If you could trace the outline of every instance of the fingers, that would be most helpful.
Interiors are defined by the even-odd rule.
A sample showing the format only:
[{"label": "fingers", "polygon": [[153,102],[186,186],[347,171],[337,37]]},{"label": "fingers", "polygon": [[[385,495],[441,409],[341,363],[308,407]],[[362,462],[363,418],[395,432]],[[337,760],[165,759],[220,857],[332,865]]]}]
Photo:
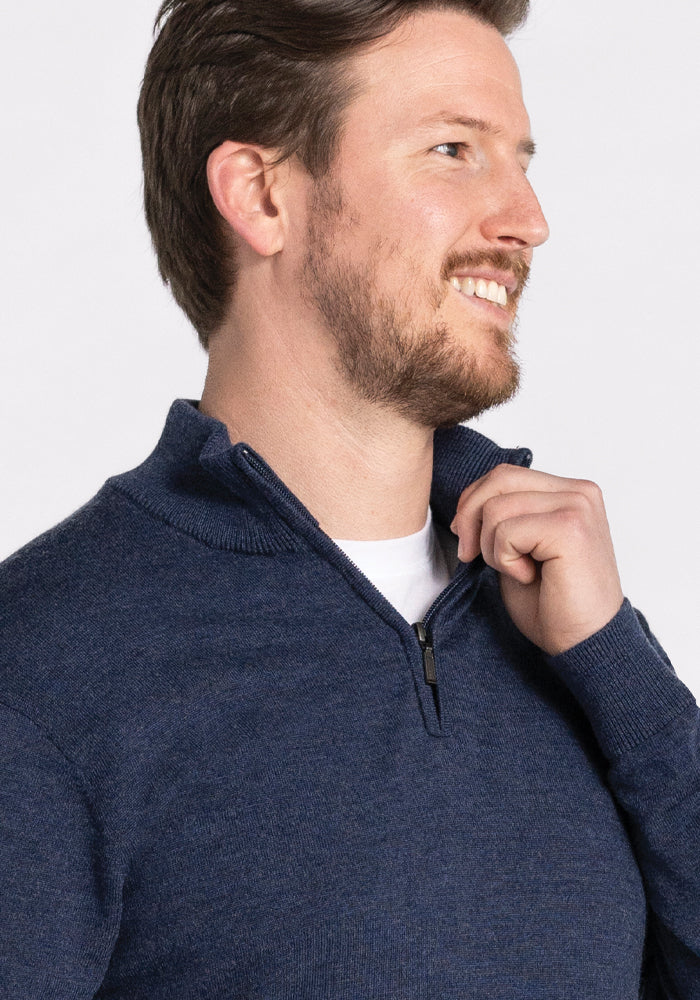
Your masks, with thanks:
[{"label": "fingers", "polygon": [[466,508],[474,504],[478,506],[492,496],[506,493],[527,491],[534,492],[552,492],[571,491],[600,496],[600,491],[596,484],[586,480],[566,478],[535,470],[506,464],[501,464],[472,484],[463,491],[458,504],[456,520]]},{"label": "fingers", "polygon": [[460,536],[459,558],[467,562],[482,552],[485,562],[498,572],[505,606],[519,630],[543,650],[555,655],[585,639],[607,623],[619,609],[623,598],[602,496],[597,486],[589,481],[568,479],[518,467],[500,466],[464,491],[451,529]]},{"label": "fingers", "polygon": [[534,583],[538,574],[538,564],[548,563],[565,555],[562,539],[571,518],[568,510],[557,507],[550,503],[543,504],[539,510],[532,509],[540,504],[535,500],[527,514],[500,519],[495,509],[497,505],[491,505],[482,527],[481,544],[484,561],[498,571],[524,584]]},{"label": "fingers", "polygon": [[488,564],[522,582],[532,582],[536,573],[535,563],[557,558],[566,548],[570,549],[599,531],[597,525],[601,522],[607,527],[600,491],[596,485],[584,480],[574,480],[511,466],[500,466],[465,490],[462,495],[451,529],[459,535],[459,559],[469,561],[481,553]]}]

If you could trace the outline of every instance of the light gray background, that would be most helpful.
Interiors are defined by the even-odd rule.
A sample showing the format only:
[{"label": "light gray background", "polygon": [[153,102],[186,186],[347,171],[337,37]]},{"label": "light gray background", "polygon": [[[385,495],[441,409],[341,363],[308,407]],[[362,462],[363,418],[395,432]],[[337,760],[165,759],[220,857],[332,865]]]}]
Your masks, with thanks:
[{"label": "light gray background", "polygon": [[[540,151],[531,173],[553,231],[549,244],[538,252],[519,327],[525,382],[519,399],[476,424],[504,445],[528,444],[542,470],[595,479],[604,489],[626,593],[644,610],[686,682],[700,694],[699,636],[697,423],[699,370],[697,335],[700,131],[698,119],[700,12],[685,0],[585,1],[535,0],[531,21],[513,42]],[[149,0],[122,0],[117,7],[88,0],[37,0],[4,11],[0,45],[0,102],[2,110],[2,182],[0,394],[0,559],[80,506],[110,475],[136,465],[151,450],[173,397],[199,397],[206,361],[191,330],[160,284],[141,212],[140,164],[134,110],[157,5]]]}]

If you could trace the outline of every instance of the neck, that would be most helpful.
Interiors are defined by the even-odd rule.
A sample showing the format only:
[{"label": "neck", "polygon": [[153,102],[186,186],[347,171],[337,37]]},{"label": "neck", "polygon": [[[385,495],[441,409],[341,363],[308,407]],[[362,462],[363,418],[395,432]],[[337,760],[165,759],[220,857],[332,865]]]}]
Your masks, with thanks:
[{"label": "neck", "polygon": [[331,537],[362,540],[401,537],[418,531],[424,526],[429,505],[433,454],[433,432],[381,407],[357,400],[339,375],[332,360],[322,355],[300,336],[285,338],[276,324],[258,324],[254,334],[247,337],[245,317],[240,316],[215,334],[210,349],[209,369],[199,409],[226,424],[232,442],[244,441],[258,452]]}]

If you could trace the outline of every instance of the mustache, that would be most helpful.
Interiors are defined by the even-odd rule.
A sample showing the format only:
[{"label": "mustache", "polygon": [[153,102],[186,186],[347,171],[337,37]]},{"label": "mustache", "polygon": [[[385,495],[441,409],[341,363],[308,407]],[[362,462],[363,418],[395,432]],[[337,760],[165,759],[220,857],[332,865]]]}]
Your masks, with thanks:
[{"label": "mustache", "polygon": [[510,252],[495,250],[490,250],[463,252],[453,252],[449,254],[443,266],[442,277],[446,280],[457,270],[468,270],[469,268],[488,267],[512,273],[517,281],[516,297],[520,296],[527,282],[530,272],[530,266],[523,254],[516,251]]}]

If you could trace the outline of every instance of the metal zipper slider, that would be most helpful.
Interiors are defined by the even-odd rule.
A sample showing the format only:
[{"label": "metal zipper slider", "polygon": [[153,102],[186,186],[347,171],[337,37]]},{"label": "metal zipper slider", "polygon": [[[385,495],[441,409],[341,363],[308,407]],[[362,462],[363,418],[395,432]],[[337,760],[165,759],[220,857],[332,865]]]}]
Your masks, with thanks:
[{"label": "metal zipper slider", "polygon": [[417,622],[413,627],[415,631],[422,651],[425,679],[426,683],[434,687],[437,685],[437,678],[434,651],[426,630],[422,622]]}]

